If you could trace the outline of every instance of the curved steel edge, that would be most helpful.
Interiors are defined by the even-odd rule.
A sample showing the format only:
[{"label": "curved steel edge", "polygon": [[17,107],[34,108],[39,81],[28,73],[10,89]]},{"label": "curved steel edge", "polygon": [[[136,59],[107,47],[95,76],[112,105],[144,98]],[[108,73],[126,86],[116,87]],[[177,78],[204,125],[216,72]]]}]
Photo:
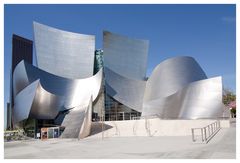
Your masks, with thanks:
[{"label": "curved steel edge", "polygon": [[206,75],[194,58],[190,57],[182,56],[178,57],[176,57],[168,59],[162,62],[158,65],[156,67],[153,71],[148,80],[147,80],[145,93],[144,97],[144,101],[147,101],[156,99],[166,97],[175,93],[180,89],[181,89],[189,84],[189,83],[194,82],[200,80],[207,79]]},{"label": "curved steel edge", "polygon": [[120,75],[117,73],[111,70],[107,67],[104,68],[105,76],[106,86],[105,84],[107,94],[109,95],[116,100],[125,105],[137,111],[141,112],[142,110],[142,106],[144,94],[145,86],[146,82],[145,81],[129,79]]},{"label": "curved steel edge", "polygon": [[16,124],[21,121],[28,118],[31,110],[32,104],[34,100],[35,95],[39,84],[39,80],[37,80],[32,83],[26,88],[19,93],[14,99],[13,116],[13,123]]},{"label": "curved steel edge", "polygon": [[64,108],[69,109],[78,106],[84,107],[88,105],[88,101],[92,95],[93,97],[93,102],[97,97],[101,87],[103,74],[102,68],[98,73],[91,77],[83,79],[69,79],[57,76],[44,71],[32,65],[27,63],[28,62],[21,61],[16,67],[14,71],[13,78],[13,91],[15,96],[30,84],[36,80],[40,79],[41,86],[48,92],[55,95],[64,97]]},{"label": "curved steel edge", "polygon": [[82,126],[85,114],[84,115],[85,108],[83,108],[78,106],[71,109],[69,111],[65,116],[62,123],[61,124],[62,127],[66,127],[65,128],[62,134],[61,133],[61,138],[78,138],[81,127]]},{"label": "curved steel edge", "polygon": [[39,119],[53,119],[58,115],[59,111],[63,110],[64,98],[65,97],[58,96],[54,94],[50,93],[44,89],[41,85],[41,81],[40,81],[34,98],[29,116],[30,118]]},{"label": "curved steel edge", "polygon": [[42,69],[50,73],[63,77],[74,79],[83,78],[87,78],[93,75],[94,56],[95,46],[95,36],[93,35],[80,34],[57,29],[52,27],[48,26],[35,22],[33,22],[34,36],[34,41],[36,50],[36,54],[37,66]]},{"label": "curved steel edge", "polygon": [[[59,111],[70,109],[75,107],[82,108],[89,106],[89,99],[92,97],[93,102],[97,98],[102,84],[102,78],[103,74],[102,69],[96,74],[90,78],[82,79],[77,79],[73,80],[55,76],[51,74],[41,70],[29,64],[22,61],[17,66],[14,72],[14,90],[16,98],[14,106],[15,117],[14,118],[16,122],[18,122],[28,118],[29,117],[40,119],[54,119],[57,115]],[[19,76],[19,74],[26,74],[23,76]]]},{"label": "curved steel edge", "polygon": [[148,50],[149,42],[148,40],[136,39],[131,38],[117,34],[106,31],[103,31],[103,49],[104,53],[103,58],[104,56],[104,67],[107,67],[113,71],[127,78],[141,80],[145,80],[146,75],[147,63]]},{"label": "curved steel edge", "polygon": [[186,119],[213,118],[217,118],[221,117],[224,111],[222,105],[222,79],[223,78],[219,77],[212,78],[193,82],[176,92],[176,93],[166,97],[144,102],[142,116],[154,115],[158,115],[160,118],[167,119],[171,118]]},{"label": "curved steel edge", "polygon": [[36,81],[32,83],[24,89],[17,95],[15,100],[14,103],[13,116],[14,114],[14,124],[15,124],[23,120],[28,118],[45,119],[54,119],[62,108],[63,104],[63,97],[60,97],[50,93],[43,89],[39,80],[36,80]]},{"label": "curved steel edge", "polygon": [[80,131],[79,135],[79,139],[82,139],[90,135],[91,131],[92,117],[92,96],[89,101],[89,104],[85,111],[84,116],[85,114],[84,118]]}]

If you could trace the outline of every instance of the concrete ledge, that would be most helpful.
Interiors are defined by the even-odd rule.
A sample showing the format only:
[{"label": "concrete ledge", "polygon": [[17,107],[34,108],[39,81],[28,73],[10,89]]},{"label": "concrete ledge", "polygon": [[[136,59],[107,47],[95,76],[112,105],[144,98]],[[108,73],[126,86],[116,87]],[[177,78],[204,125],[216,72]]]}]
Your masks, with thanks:
[{"label": "concrete ledge", "polygon": [[[158,118],[154,118],[152,119],[131,120],[121,121],[108,121],[104,122],[104,126],[110,126],[107,128],[103,130],[105,130],[103,134],[104,137],[119,137],[140,136],[187,136],[191,135],[191,128],[193,128],[204,127],[216,121],[217,120],[211,119],[187,120],[163,120]],[[94,137],[102,137],[102,134],[101,129],[97,134],[95,131],[100,122],[93,122],[92,125],[92,132],[91,136]],[[230,120],[220,120],[220,124],[221,128],[229,128],[230,126]]]}]

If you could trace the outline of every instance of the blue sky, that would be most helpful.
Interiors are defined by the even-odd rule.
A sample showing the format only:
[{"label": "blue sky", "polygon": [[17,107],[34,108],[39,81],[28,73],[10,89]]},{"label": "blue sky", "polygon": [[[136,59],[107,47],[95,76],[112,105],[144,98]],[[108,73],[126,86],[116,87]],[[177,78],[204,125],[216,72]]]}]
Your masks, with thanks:
[{"label": "blue sky", "polygon": [[211,5],[206,5],[5,5],[4,10],[4,107],[9,98],[9,75],[11,63],[11,38],[13,33],[33,40],[33,20],[57,28],[73,32],[96,35],[96,48],[102,48],[102,31],[106,30],[117,33],[136,38],[146,39],[150,41],[147,75],[148,77],[156,65],[168,58],[176,56],[190,56],[194,57],[206,73],[208,77],[212,77],[222,75],[224,87],[228,88],[235,92],[236,86],[236,30],[236,6],[228,4],[220,5]]}]

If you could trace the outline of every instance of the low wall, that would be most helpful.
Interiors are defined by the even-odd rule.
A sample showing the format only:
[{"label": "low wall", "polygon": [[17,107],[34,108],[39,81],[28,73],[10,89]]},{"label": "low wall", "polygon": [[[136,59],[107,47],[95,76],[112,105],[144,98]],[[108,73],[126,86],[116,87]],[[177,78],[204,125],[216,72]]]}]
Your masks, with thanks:
[{"label": "low wall", "polygon": [[[152,119],[131,120],[121,121],[105,121],[103,126],[100,122],[96,122],[92,123],[92,131],[91,135],[95,137],[102,137],[102,135],[105,137],[115,137],[144,136],[184,136],[191,135],[191,128],[205,127],[206,126],[216,121],[216,120],[205,119],[199,120],[162,120],[158,118],[157,118]],[[220,120],[220,124],[221,128],[229,128],[230,126],[230,121],[228,120]],[[104,131],[102,134],[102,128],[101,130],[102,125],[104,129]],[[93,130],[98,130],[98,132],[97,133]]]}]

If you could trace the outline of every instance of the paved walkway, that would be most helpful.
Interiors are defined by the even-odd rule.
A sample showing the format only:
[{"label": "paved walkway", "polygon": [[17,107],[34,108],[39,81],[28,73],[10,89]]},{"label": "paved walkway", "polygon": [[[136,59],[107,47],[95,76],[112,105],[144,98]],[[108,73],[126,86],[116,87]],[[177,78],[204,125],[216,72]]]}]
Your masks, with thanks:
[{"label": "paved walkway", "polygon": [[8,142],[4,144],[5,158],[42,158],[40,159],[49,158],[64,158],[68,159],[75,158],[106,158],[104,159],[113,158],[117,158],[121,159],[128,158],[140,159],[149,158],[168,159],[173,158],[201,158],[236,158],[236,127],[230,127],[232,128],[221,129],[208,144],[200,144],[192,143],[190,136],[174,137],[126,137],[106,138],[102,139],[90,137],[80,141],[72,139],[59,139],[44,141],[37,140],[17,142]]}]

